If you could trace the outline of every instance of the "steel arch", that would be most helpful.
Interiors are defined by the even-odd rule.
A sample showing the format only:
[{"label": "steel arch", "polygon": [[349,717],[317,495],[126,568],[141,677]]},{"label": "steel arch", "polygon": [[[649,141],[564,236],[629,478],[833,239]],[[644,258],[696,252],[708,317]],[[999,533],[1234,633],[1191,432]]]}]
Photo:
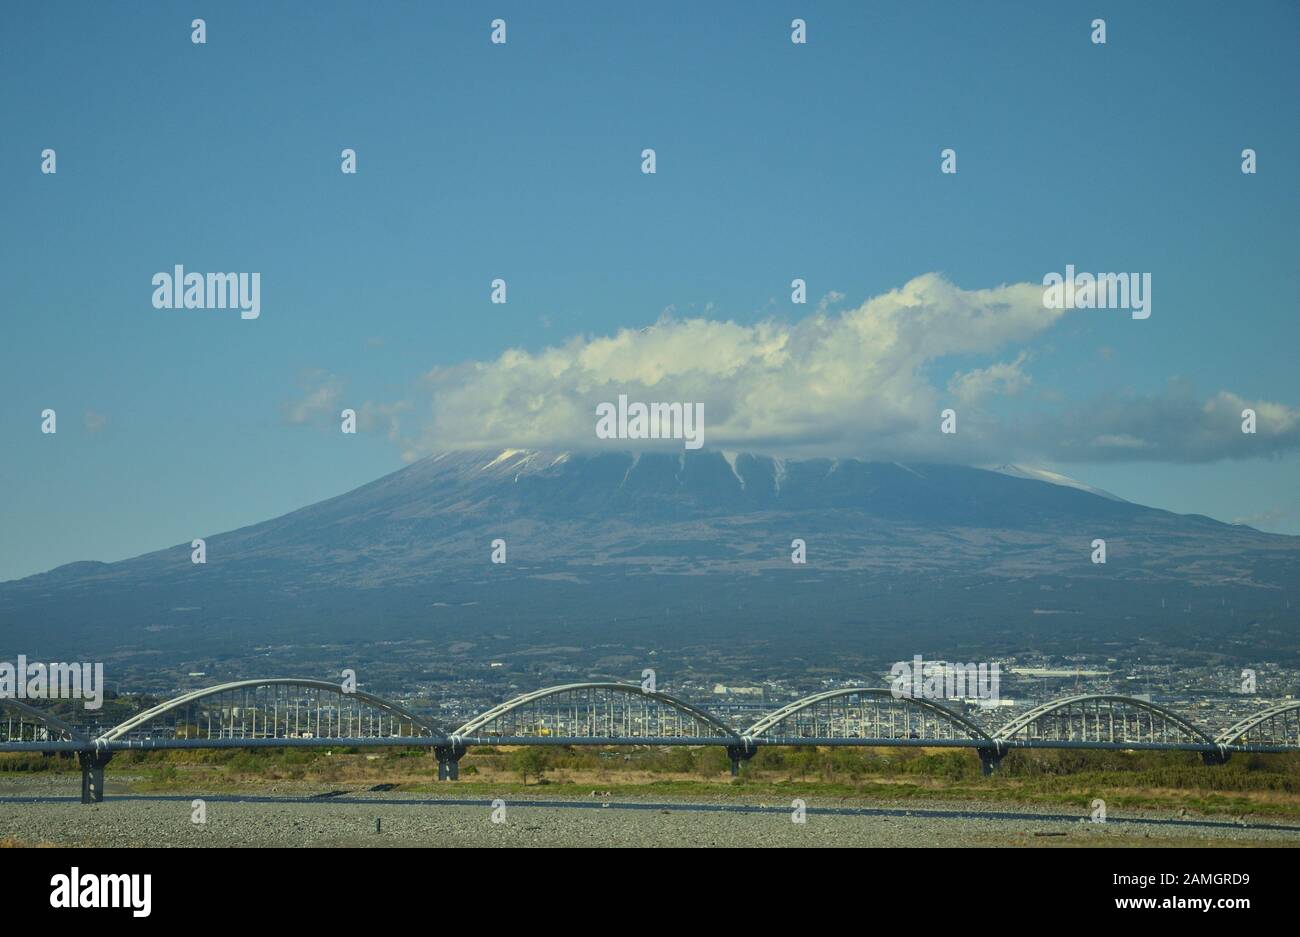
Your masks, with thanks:
[{"label": "steel arch", "polygon": [[496,706],[473,718],[454,731],[453,735],[458,738],[468,738],[474,736],[480,729],[499,718],[539,700],[564,693],[585,690],[606,690],[623,693],[632,697],[652,699],[695,719],[717,732],[719,741],[738,743],[742,741],[736,732],[716,717],[690,704],[660,692],[644,690],[639,684],[607,682],[592,682],[561,685],[542,689],[519,695]]},{"label": "steel arch", "polygon": [[1068,709],[1074,705],[1091,702],[1119,703],[1141,709],[1168,721],[1187,734],[1210,745],[1216,744],[1206,732],[1181,716],[1161,706],[1143,700],[1116,694],[1080,694],[1046,702],[1024,713],[999,728],[996,736],[998,741],[1011,741],[1015,735],[1036,721],[1054,712]]},{"label": "steel arch", "polygon": [[43,725],[49,730],[53,730],[63,737],[66,741],[89,741],[86,736],[71,726],[51,714],[13,698],[0,698],[0,711],[7,709],[17,711],[22,716],[30,717],[33,722]]},{"label": "steel arch", "polygon": [[746,737],[757,739],[770,729],[785,719],[826,700],[855,695],[882,698],[887,697],[891,701],[907,704],[930,712],[949,721],[967,732],[973,739],[992,742],[992,738],[979,726],[969,719],[932,700],[907,696],[895,696],[892,690],[876,687],[851,687],[826,691],[799,699],[761,718],[744,733]]},{"label": "steel arch", "polygon": [[[1239,721],[1219,734],[1215,739],[1216,743],[1222,745],[1232,745],[1245,736],[1250,730],[1275,717],[1293,711],[1300,711],[1300,700],[1290,700],[1277,703]],[[1250,744],[1247,739],[1244,744]]]},{"label": "steel arch", "polygon": [[445,734],[440,727],[400,706],[359,690],[346,694],[338,683],[300,678],[266,678],[230,682],[186,693],[159,704],[126,720],[99,736],[98,741],[107,742],[119,740],[128,733],[167,713],[202,699],[241,689],[253,689],[271,686],[288,686],[321,690],[332,692],[343,698],[353,699],[408,720],[431,736],[441,736]]}]

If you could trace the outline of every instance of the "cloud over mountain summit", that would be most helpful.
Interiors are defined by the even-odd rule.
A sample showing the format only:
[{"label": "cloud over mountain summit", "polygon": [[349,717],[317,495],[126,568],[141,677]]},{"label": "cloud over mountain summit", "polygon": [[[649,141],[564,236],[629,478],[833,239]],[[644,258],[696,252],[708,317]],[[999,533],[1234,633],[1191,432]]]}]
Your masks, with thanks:
[{"label": "cloud over mountain summit", "polygon": [[[932,272],[850,309],[832,313],[823,307],[795,322],[767,319],[750,325],[704,318],[663,317],[652,326],[601,336],[577,336],[538,351],[510,348],[494,359],[435,367],[418,379],[403,399],[367,403],[359,409],[363,429],[386,432],[408,459],[451,448],[515,447],[593,449],[603,445],[594,432],[596,405],[624,394],[636,401],[703,402],[706,446],[803,455],[849,455],[881,460],[983,463],[1016,460],[1114,461],[1119,460],[1198,461],[1277,454],[1300,443],[1300,410],[1282,403],[1248,400],[1226,389],[1202,399],[1176,381],[1155,395],[1114,394],[1054,405],[1046,394],[1032,400],[1034,355],[1027,347],[1068,315],[1106,314],[1044,308],[1041,286],[1027,282],[966,291]],[[333,420],[343,395],[339,377],[324,375],[285,411],[291,421]],[[1239,423],[1245,406],[1259,413],[1258,433],[1244,438]],[[958,413],[958,433],[940,434],[940,412],[950,406]],[[1003,404],[1015,400],[1022,406],[1010,412]]]}]

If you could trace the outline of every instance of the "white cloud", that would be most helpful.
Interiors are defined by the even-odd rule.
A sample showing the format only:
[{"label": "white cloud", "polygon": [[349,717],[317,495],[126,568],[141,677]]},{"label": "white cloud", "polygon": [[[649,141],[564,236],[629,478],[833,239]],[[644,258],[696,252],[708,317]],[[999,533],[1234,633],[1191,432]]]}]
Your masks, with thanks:
[{"label": "white cloud", "polygon": [[[579,336],[537,351],[508,349],[495,359],[438,367],[423,375],[406,400],[357,407],[362,427],[381,427],[409,458],[455,448],[589,449],[605,444],[595,438],[595,406],[626,393],[631,400],[703,403],[707,446],[779,454],[831,454],[883,460],[989,462],[1048,460],[1081,461],[1144,458],[1183,460],[1266,454],[1297,445],[1297,410],[1273,402],[1255,402],[1261,425],[1257,445],[1243,447],[1230,417],[1248,403],[1226,392],[1198,403],[1181,390],[1138,400],[1100,400],[1074,407],[1001,418],[994,404],[1031,386],[1030,353],[1021,346],[1014,358],[970,367],[971,362],[1035,340],[1068,312],[1043,307],[1041,285],[1025,283],[964,291],[937,274],[926,274],[855,308],[832,314],[823,307],[795,323],[769,319],[750,325],[699,317],[678,319],[668,310],[654,326],[601,336]],[[328,376],[287,410],[295,423],[334,408],[340,389]],[[949,356],[960,356],[967,369],[954,373],[946,387],[936,387],[929,375]],[[959,432],[953,437],[939,434],[940,411],[949,405],[959,411]]]},{"label": "white cloud", "polygon": [[[1158,394],[1102,396],[1058,413],[1040,414],[1020,425],[1020,436],[1008,444],[1024,447],[1036,436],[1051,449],[1051,457],[1063,461],[1106,461],[1207,462],[1225,458],[1271,457],[1300,446],[1300,409],[1265,400],[1250,400],[1225,390],[1201,400],[1185,382],[1174,380]],[[1242,410],[1252,407],[1258,415],[1255,434],[1242,433]]]},{"label": "white cloud", "polygon": [[1043,308],[1040,285],[1023,284],[965,291],[932,273],[841,314],[815,313],[794,324],[768,320],[752,325],[699,318],[676,319],[666,316],[649,329],[624,329],[610,336],[582,337],[534,353],[512,348],[493,361],[436,368],[425,375],[416,414],[423,420],[404,440],[411,455],[459,447],[508,445],[543,448],[584,448],[594,446],[594,406],[624,393],[634,400],[703,402],[708,445],[778,450],[886,448],[896,451],[941,450],[937,432],[941,395],[921,374],[922,366],[945,355],[991,353],[1011,341],[1031,338],[1054,323],[1063,312]]},{"label": "white cloud", "polygon": [[1091,441],[1091,445],[1096,448],[1103,449],[1147,449],[1152,446],[1147,441],[1128,434],[1104,434],[1094,437]]},{"label": "white cloud", "polygon": [[954,374],[948,383],[948,391],[961,401],[967,403],[974,403],[998,394],[1017,396],[1033,379],[1022,370],[1022,366],[1028,359],[1029,353],[1023,350],[1013,361],[998,363],[985,368]]},{"label": "white cloud", "polygon": [[321,372],[310,372],[301,378],[300,385],[304,395],[297,400],[283,406],[283,416],[289,422],[295,424],[321,423],[333,420],[337,416],[343,385],[342,380],[334,375]]}]

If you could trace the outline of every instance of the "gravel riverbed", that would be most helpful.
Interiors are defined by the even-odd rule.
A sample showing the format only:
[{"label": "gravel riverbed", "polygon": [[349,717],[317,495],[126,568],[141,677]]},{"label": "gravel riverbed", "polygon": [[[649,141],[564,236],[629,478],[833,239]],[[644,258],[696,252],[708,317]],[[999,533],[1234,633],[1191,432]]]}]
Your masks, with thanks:
[{"label": "gravel riverbed", "polygon": [[[307,786],[290,791],[210,795],[132,795],[124,779],[109,783],[103,804],[81,805],[79,776],[0,777],[0,836],[25,844],[120,847],[151,846],[200,847],[331,846],[393,847],[540,846],[867,846],[900,847],[957,846],[1300,846],[1300,824],[1249,822],[1158,814],[1111,816],[1108,823],[1093,823],[1062,808],[1037,808],[1011,804],[808,800],[805,823],[793,822],[791,805],[760,797],[727,800],[607,797],[567,798],[543,792],[528,796],[513,795],[495,809],[489,798],[446,793],[416,794]],[[193,823],[195,797],[205,799],[206,823]]]}]

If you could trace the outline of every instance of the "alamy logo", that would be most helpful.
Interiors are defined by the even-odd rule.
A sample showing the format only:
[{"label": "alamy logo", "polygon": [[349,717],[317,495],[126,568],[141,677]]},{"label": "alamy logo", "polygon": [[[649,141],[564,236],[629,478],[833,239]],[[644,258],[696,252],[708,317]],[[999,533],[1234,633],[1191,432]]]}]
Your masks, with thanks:
[{"label": "alamy logo", "polygon": [[911,662],[899,661],[891,667],[891,693],[895,699],[909,698],[934,700],[975,698],[983,703],[996,703],[999,699],[1000,670],[997,663],[989,664],[933,662],[924,661],[920,655],[915,655]]},{"label": "alamy logo", "polygon": [[103,663],[56,663],[28,662],[25,655],[19,655],[16,664],[0,660],[0,699],[84,699],[86,710],[98,710],[103,704]]},{"label": "alamy logo", "polygon": [[81,874],[78,867],[73,866],[68,874],[55,874],[50,881],[51,886],[50,905],[54,908],[131,908],[134,917],[141,918],[149,916],[151,911],[151,874]]},{"label": "alamy logo", "polygon": [[155,309],[240,309],[242,320],[257,319],[260,315],[260,273],[185,273],[183,265],[175,265],[173,273],[161,272],[154,275],[151,282],[156,288],[151,299]]},{"label": "alamy logo", "polygon": [[1134,320],[1150,318],[1152,277],[1150,273],[1099,273],[1095,275],[1085,272],[1076,274],[1074,265],[1067,265],[1064,276],[1054,271],[1045,275],[1042,282],[1044,289],[1043,304],[1046,309],[1129,309]]},{"label": "alamy logo", "polygon": [[595,411],[598,418],[595,429],[598,439],[682,439],[686,450],[700,449],[703,444],[703,403],[654,403],[628,402],[628,396],[620,393],[617,405],[607,402],[598,403]]}]

